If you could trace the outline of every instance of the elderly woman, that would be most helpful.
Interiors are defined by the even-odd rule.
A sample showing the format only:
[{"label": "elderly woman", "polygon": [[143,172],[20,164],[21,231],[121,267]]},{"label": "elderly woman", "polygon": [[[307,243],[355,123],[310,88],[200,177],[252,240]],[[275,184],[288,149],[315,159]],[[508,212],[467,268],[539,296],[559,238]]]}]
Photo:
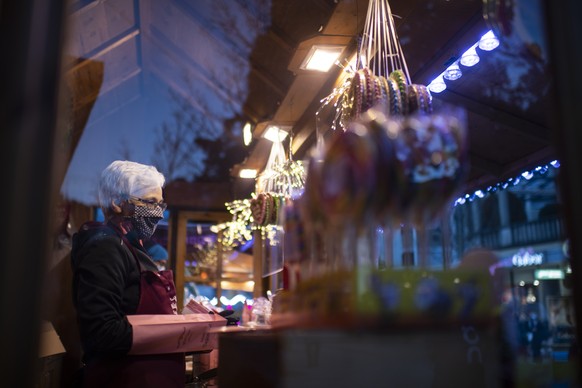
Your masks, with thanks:
[{"label": "elderly woman", "polygon": [[152,355],[131,355],[133,329],[126,316],[134,314],[177,314],[175,285],[170,271],[159,271],[143,246],[143,242],[151,238],[158,222],[162,219],[166,205],[163,201],[162,188],[165,182],[164,176],[154,167],[128,161],[114,161],[102,173],[99,185],[99,201],[105,215],[105,223],[90,222],[83,225],[73,239],[72,264],[74,273],[73,284],[73,294],[84,357],[83,387],[185,387],[185,366],[183,353]]}]

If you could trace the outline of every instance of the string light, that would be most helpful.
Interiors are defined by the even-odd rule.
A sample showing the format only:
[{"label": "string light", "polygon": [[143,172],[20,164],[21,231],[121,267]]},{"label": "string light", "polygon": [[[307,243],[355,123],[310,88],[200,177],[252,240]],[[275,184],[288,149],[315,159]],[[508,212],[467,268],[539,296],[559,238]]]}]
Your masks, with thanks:
[{"label": "string light", "polygon": [[445,90],[447,87],[442,74],[436,78],[427,86],[430,91],[434,93],[439,93]]},{"label": "string light", "polygon": [[527,170],[515,177],[507,179],[506,181],[500,182],[492,186],[489,186],[484,190],[479,189],[472,193],[467,193],[456,199],[453,206],[464,205],[467,201],[471,202],[478,198],[483,198],[490,193],[494,193],[499,190],[504,190],[511,186],[515,186],[521,182],[521,178],[528,180],[532,179],[536,174],[541,175],[547,173],[550,168],[558,169],[560,166],[559,160],[554,160],[547,164],[538,166],[531,170]]},{"label": "string light", "polygon": [[490,51],[498,47],[500,43],[498,38],[494,35],[494,34],[491,30],[482,36],[478,43],[478,47],[482,50],[486,51]]},{"label": "string light", "polygon": [[459,60],[460,64],[466,67],[471,67],[477,64],[480,60],[480,59],[476,51],[477,43],[470,48],[462,54],[460,61]]},{"label": "string light", "polygon": [[478,42],[474,44],[462,54],[460,60],[455,62],[431,81],[428,85],[429,90],[434,93],[439,93],[446,90],[446,84],[442,78],[452,81],[459,79],[462,75],[462,72],[459,66],[459,63],[466,67],[471,67],[477,64],[480,60],[480,59],[475,48],[478,47],[482,50],[486,51],[490,51],[499,46],[499,41],[492,31],[490,30],[480,38]]},{"label": "string light", "polygon": [[462,77],[462,72],[458,64],[458,62],[455,62],[447,68],[443,74],[443,78],[449,80],[453,81],[458,79]]}]

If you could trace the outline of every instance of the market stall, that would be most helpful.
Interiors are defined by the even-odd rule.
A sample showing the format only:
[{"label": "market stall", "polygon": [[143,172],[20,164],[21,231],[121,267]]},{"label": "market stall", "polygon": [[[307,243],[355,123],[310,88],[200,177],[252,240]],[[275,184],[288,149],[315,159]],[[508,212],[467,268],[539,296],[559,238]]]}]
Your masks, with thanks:
[{"label": "market stall", "polygon": [[[253,382],[256,386],[325,381],[343,384],[370,383],[380,376],[396,381],[384,365],[403,371],[401,384],[452,382],[463,385],[485,375],[487,387],[517,375],[520,382],[532,383],[531,367],[516,374],[516,359],[500,357],[507,343],[497,341],[506,299],[519,297],[519,306],[550,320],[558,335],[543,346],[545,383],[573,380],[576,328],[573,317],[582,315],[576,295],[578,218],[566,217],[564,226],[553,198],[546,196],[542,213],[538,194],[563,170],[562,199],[567,214],[577,215],[577,136],[576,79],[564,42],[574,41],[556,20],[570,20],[549,2],[501,1],[413,1],[323,0],[304,2],[277,1],[224,3],[144,0],[115,2],[107,1],[73,1],[68,11],[73,33],[64,53],[80,60],[66,64],[84,98],[75,100],[69,133],[76,148],[60,193],[75,207],[64,224],[71,228],[97,213],[91,177],[110,158],[137,158],[163,166],[170,183],[164,194],[170,206],[164,222],[165,242],[176,277],[180,306],[188,301],[188,284],[211,285],[220,301],[224,282],[233,280],[250,294],[239,331],[222,333],[221,384],[228,387],[249,379],[250,370],[266,380]],[[245,269],[225,274],[223,257],[235,239],[246,242]],[[213,252],[198,261],[199,238],[188,235],[213,225],[215,232]],[[307,60],[320,47],[339,55],[326,71],[313,70]],[[495,294],[491,268],[499,268],[514,294]],[[498,255],[470,261],[465,253],[479,245]],[[519,190],[519,184],[541,175],[552,177]],[[573,249],[558,252],[569,235]],[[533,356],[532,339],[527,339],[527,357]],[[337,377],[337,365],[352,366]],[[267,138],[271,127],[276,127],[274,141]],[[498,231],[482,229],[489,221]],[[145,148],[136,139],[152,142]],[[354,354],[367,354],[354,362]],[[16,187],[28,193],[28,185]]]}]

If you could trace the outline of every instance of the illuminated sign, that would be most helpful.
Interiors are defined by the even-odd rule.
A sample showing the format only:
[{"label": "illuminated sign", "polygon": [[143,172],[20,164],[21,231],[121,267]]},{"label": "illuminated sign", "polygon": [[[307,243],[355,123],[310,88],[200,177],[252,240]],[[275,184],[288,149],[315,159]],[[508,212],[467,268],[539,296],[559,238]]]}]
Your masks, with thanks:
[{"label": "illuminated sign", "polygon": [[542,264],[543,260],[543,253],[537,253],[530,249],[525,250],[523,249],[518,252],[512,256],[512,262],[513,266],[521,267],[526,266],[538,265]]},{"label": "illuminated sign", "polygon": [[560,269],[539,269],[534,272],[535,279],[543,280],[554,279],[564,279],[564,271]]}]

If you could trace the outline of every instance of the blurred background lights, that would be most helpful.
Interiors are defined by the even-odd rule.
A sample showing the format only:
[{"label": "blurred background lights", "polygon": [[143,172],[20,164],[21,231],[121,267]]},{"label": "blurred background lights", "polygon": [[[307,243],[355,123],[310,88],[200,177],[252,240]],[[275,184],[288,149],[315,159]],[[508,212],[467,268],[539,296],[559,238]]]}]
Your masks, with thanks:
[{"label": "blurred background lights", "polygon": [[243,137],[244,145],[247,146],[251,144],[252,138],[251,123],[248,122],[244,125],[243,130]]}]

